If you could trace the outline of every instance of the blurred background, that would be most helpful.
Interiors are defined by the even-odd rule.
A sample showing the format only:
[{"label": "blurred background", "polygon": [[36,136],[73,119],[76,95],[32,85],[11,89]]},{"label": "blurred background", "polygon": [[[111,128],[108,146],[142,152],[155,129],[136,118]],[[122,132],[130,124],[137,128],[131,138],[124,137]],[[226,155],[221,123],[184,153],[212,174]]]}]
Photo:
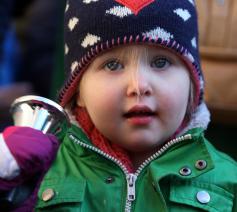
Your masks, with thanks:
[{"label": "blurred background", "polygon": [[[63,65],[64,48],[63,39],[63,18],[65,3],[66,0],[0,0],[0,110],[0,131],[12,123],[11,116],[9,110],[11,104],[15,98],[24,95],[33,94],[43,96],[55,100],[57,92],[62,84],[64,76]],[[207,138],[219,149],[227,153],[237,160],[237,139],[235,135],[237,131],[237,26],[237,0],[196,0],[199,16],[200,46],[202,65],[206,81],[205,98],[212,115],[212,121],[206,133]]]},{"label": "blurred background", "polygon": [[63,40],[63,19],[65,4],[66,0],[23,0],[19,1],[15,0],[0,0],[0,130],[12,123],[9,111],[10,104],[18,97],[24,95],[33,94],[42,96],[56,100],[55,99],[57,91],[61,85],[64,77],[63,66],[64,47]]},{"label": "blurred background", "polygon": [[205,98],[211,113],[211,123],[207,131],[207,138],[219,149],[229,154],[237,160],[237,139],[236,135],[237,131],[237,38],[237,0],[196,0],[198,9],[199,19],[200,51],[201,55],[202,67],[206,82]]}]

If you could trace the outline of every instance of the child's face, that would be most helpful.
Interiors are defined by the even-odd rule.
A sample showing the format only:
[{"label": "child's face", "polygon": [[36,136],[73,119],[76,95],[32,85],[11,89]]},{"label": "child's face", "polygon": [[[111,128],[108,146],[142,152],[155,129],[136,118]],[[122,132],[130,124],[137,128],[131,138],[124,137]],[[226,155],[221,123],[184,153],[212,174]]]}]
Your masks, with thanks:
[{"label": "child's face", "polygon": [[176,55],[167,50],[161,48],[144,45],[132,45],[121,47],[105,53],[97,57],[87,69],[82,78],[79,89],[80,93],[77,100],[78,105],[86,108],[94,124],[101,133],[112,142],[118,144],[129,151],[149,151],[165,142],[169,137],[173,135],[182,122],[185,115],[189,97],[190,79],[188,71],[186,67]]}]

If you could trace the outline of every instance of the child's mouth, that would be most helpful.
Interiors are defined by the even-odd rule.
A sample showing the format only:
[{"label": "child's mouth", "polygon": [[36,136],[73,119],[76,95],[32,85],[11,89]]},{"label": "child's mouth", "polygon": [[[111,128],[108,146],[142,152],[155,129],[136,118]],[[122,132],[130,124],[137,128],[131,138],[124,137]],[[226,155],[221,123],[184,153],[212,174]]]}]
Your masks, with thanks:
[{"label": "child's mouth", "polygon": [[129,122],[135,125],[146,125],[150,123],[156,114],[156,113],[149,108],[150,107],[144,106],[137,105],[137,106],[132,107],[130,110],[123,115]]}]

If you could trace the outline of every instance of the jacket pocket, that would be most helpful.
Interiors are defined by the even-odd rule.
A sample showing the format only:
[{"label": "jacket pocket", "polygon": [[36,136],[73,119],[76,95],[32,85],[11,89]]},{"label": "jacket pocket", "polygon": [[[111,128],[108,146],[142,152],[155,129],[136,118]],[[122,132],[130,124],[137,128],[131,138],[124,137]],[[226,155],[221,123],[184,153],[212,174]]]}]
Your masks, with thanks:
[{"label": "jacket pocket", "polygon": [[65,179],[60,179],[56,177],[54,179],[50,178],[51,179],[44,179],[44,180],[39,190],[38,195],[38,203],[37,203],[35,211],[45,211],[43,212],[50,211],[50,212],[54,211],[61,212],[59,211],[68,212],[80,212],[81,210],[81,204],[83,201],[85,192],[86,182],[85,180],[73,178],[70,177]]},{"label": "jacket pocket", "polygon": [[[213,184],[204,183],[200,182],[192,182],[172,182],[170,190],[170,201],[174,203],[172,207],[174,208],[179,207],[184,207],[184,211],[199,211],[220,212],[231,212],[233,207],[233,203],[234,195],[220,187]],[[175,211],[174,209],[170,211]]]}]

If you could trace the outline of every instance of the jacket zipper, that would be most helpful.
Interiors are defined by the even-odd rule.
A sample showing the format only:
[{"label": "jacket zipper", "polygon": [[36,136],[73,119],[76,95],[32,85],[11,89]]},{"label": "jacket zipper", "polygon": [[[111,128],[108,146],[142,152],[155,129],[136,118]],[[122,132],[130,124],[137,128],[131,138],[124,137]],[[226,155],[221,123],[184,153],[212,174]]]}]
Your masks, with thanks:
[{"label": "jacket zipper", "polygon": [[129,173],[125,166],[117,159],[105,153],[101,150],[93,146],[86,144],[85,143],[81,141],[72,134],[70,134],[69,137],[74,143],[78,144],[83,147],[91,150],[114,162],[115,163],[121,168],[124,173],[126,177],[127,183],[127,195],[125,207],[125,212],[131,212],[132,204],[132,203],[135,199],[135,186],[136,180],[139,175],[146,166],[152,161],[159,157],[171,147],[176,144],[186,140],[190,140],[192,139],[192,135],[191,134],[187,134],[171,140],[164,145],[164,146],[151,156],[142,163],[136,171],[135,173]]}]

